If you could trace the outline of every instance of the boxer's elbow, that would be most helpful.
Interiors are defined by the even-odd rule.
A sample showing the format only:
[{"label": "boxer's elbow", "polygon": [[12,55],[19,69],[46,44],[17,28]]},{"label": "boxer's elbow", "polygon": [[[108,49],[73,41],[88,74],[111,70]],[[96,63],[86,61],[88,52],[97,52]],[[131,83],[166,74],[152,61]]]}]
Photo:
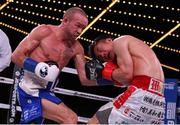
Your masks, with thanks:
[{"label": "boxer's elbow", "polygon": [[114,80],[118,81],[118,82],[127,84],[131,81],[133,77],[133,73],[132,72],[127,70],[121,70],[123,69],[119,70],[116,70],[113,74],[113,76]]},{"label": "boxer's elbow", "polygon": [[15,53],[12,53],[11,58],[12,62],[15,63],[17,58]]},{"label": "boxer's elbow", "polygon": [[21,67],[22,67],[24,59],[24,56],[20,55],[16,52],[13,52],[11,56],[11,61],[15,64]]},{"label": "boxer's elbow", "polygon": [[124,76],[123,80],[124,78],[124,83],[128,84],[129,83],[131,82],[133,77],[133,73],[132,72],[127,70],[126,73],[125,71],[123,76]]},{"label": "boxer's elbow", "polygon": [[125,79],[128,79],[126,80],[130,82],[131,81],[133,77],[132,73],[128,72],[127,74],[126,72]]}]

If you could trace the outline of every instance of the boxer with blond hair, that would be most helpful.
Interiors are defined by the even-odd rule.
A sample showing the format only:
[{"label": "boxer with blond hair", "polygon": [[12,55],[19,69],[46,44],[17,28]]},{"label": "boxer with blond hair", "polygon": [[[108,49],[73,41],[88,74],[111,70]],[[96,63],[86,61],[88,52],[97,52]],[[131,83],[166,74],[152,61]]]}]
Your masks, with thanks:
[{"label": "boxer with blond hair", "polygon": [[79,77],[82,83],[92,83],[95,81],[89,81],[86,77],[84,66],[85,62],[84,55],[84,51],[82,46],[76,38],[79,36],[88,24],[88,19],[86,13],[81,9],[77,7],[72,7],[67,10],[64,15],[61,24],[57,26],[53,25],[47,25],[43,24],[36,27],[22,40],[15,50],[12,55],[12,60],[15,64],[23,69],[24,74],[18,86],[18,98],[22,111],[21,123],[34,123],[41,124],[44,118],[52,120],[58,123],[69,124],[74,124],[78,121],[77,114],[64,104],[61,99],[60,99],[54,95],[53,90],[56,86],[58,76],[61,70],[69,63],[70,59],[74,59],[75,65],[79,74]]}]

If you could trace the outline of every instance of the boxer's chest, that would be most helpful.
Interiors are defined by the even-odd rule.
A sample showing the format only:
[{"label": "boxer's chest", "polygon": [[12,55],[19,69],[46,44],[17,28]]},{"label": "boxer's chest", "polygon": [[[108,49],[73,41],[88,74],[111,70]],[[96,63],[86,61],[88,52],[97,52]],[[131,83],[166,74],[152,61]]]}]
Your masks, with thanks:
[{"label": "boxer's chest", "polygon": [[62,67],[66,66],[70,60],[75,54],[75,49],[74,51],[73,47],[69,48],[64,45],[65,44],[59,43],[54,43],[52,44],[52,43],[50,44],[42,45],[44,55],[46,55],[44,56],[48,58],[48,59],[58,63],[59,66]]}]

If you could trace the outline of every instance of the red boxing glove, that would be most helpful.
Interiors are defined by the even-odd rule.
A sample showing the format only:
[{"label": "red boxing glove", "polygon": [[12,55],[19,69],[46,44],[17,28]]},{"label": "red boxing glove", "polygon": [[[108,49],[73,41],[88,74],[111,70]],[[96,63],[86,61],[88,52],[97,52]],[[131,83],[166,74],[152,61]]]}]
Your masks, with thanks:
[{"label": "red boxing glove", "polygon": [[102,71],[102,77],[105,79],[113,81],[115,86],[125,88],[123,87],[127,87],[126,86],[112,79],[112,74],[113,70],[117,69],[118,67],[119,66],[111,61],[110,61],[106,63]]},{"label": "red boxing glove", "polygon": [[111,61],[110,61],[106,63],[103,70],[102,69],[102,74],[103,78],[107,79],[108,80],[112,80],[112,74],[113,70],[114,70],[118,68],[117,64],[116,64]]}]

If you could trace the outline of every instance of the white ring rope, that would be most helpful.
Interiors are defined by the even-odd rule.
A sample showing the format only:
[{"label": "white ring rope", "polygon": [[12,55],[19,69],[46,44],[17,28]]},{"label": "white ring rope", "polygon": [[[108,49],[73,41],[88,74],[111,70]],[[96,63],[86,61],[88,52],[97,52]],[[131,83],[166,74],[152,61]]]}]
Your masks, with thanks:
[{"label": "white ring rope", "polygon": [[81,92],[76,91],[72,90],[65,89],[59,88],[56,87],[54,90],[55,94],[56,93],[67,95],[80,97],[85,98],[96,100],[103,101],[112,101],[113,98],[102,96],[97,95],[93,94],[92,94]]},{"label": "white ring rope", "polygon": [[[95,100],[104,101],[112,101],[113,98],[97,95],[88,93],[80,92],[72,90],[65,89],[61,88],[57,88],[57,86],[54,90],[55,93],[62,94],[66,95],[79,97],[91,99]],[[0,77],[0,83],[9,84],[11,84],[12,85],[14,81],[13,79],[4,77]],[[62,69],[62,73],[63,72],[74,74],[78,74],[76,69],[65,67]],[[89,118],[78,116],[78,122],[87,123],[87,122]],[[10,105],[8,104],[6,104],[0,103],[0,108],[6,109],[10,109]],[[21,112],[22,111],[20,106],[16,106],[16,110]]]},{"label": "white ring rope", "polygon": [[[113,98],[97,95],[88,93],[80,92],[72,90],[65,89],[61,88],[57,88],[57,87],[53,90],[55,93],[62,94],[72,96],[80,97],[85,98],[97,100],[102,101],[112,101]],[[12,84],[10,85],[14,84],[14,80],[10,78],[2,77],[0,77],[0,83],[8,84]],[[70,68],[66,67],[62,69],[62,73],[63,72],[74,74],[77,74],[77,70],[72,68]],[[89,118],[78,116],[78,122],[87,123],[87,122]],[[10,105],[8,104],[6,104],[0,103],[0,108],[6,109],[10,109]],[[20,106],[16,106],[16,110],[19,111],[21,111],[21,107]],[[178,91],[180,94],[180,87],[178,87]],[[180,108],[177,108],[178,112],[180,112]]]},{"label": "white ring rope", "polygon": [[[0,103],[0,108],[5,109],[10,109],[10,105],[8,104]],[[16,106],[16,110],[21,112],[22,111],[20,106]]]},{"label": "white ring rope", "polygon": [[8,78],[4,77],[0,77],[0,82],[3,83],[9,84],[13,84],[13,81],[15,80]]},{"label": "white ring rope", "polygon": [[65,67],[62,69],[62,73],[63,72],[74,74],[78,74],[76,69]]},{"label": "white ring rope", "polygon": [[[55,87],[55,89],[53,90],[55,93],[67,95],[71,96],[75,96],[85,98],[96,100],[103,101],[112,101],[113,98],[108,97],[104,96],[102,96],[94,94],[87,93],[75,91],[74,90],[70,90],[61,88]],[[0,82],[6,84],[6,83],[9,84],[13,84],[13,79],[6,78],[4,77],[0,77]]]},{"label": "white ring rope", "polygon": [[[81,97],[91,99],[103,101],[111,101],[113,98],[102,96],[97,95],[93,94],[85,93],[71,90],[59,88],[56,87],[54,90],[55,94],[56,93],[67,95]],[[62,72],[70,73],[73,74],[77,74],[77,70],[72,68],[64,67],[62,70]],[[0,82],[9,84],[13,84],[13,79],[8,78],[4,77],[0,77]]]}]

